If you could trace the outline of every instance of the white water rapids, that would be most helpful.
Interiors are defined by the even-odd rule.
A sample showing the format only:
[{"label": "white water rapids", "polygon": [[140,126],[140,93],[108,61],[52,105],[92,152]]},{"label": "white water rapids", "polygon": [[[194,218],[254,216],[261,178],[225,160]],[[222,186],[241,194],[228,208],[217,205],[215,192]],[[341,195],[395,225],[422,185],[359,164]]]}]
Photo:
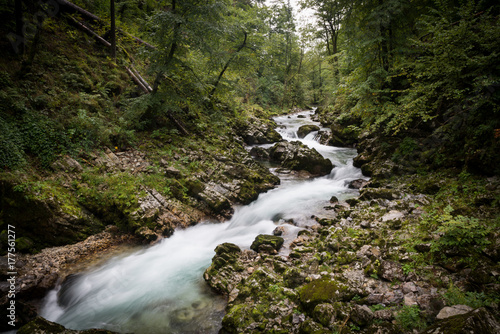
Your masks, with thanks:
[{"label": "white water rapids", "polygon": [[[124,333],[218,333],[226,301],[210,292],[202,278],[203,272],[210,264],[216,246],[226,241],[247,249],[258,234],[271,234],[278,224],[286,224],[288,233],[294,235],[301,227],[312,224],[311,216],[322,212],[332,196],[343,199],[357,195],[356,191],[347,188],[347,181],[363,178],[360,170],[352,166],[352,159],[356,154],[355,150],[323,146],[313,139],[318,133],[312,133],[300,140],[333,161],[335,167],[329,176],[312,179],[302,179],[284,178],[277,188],[261,195],[252,204],[237,208],[232,219],[223,223],[204,223],[182,230],[178,230],[170,237],[153,246],[128,255],[116,257],[99,267],[77,275],[48,294],[41,311],[42,316],[72,329],[103,328]],[[313,124],[309,117],[312,111],[275,118],[283,139],[297,140],[296,131],[300,125]],[[296,226],[284,223],[292,219]]]}]

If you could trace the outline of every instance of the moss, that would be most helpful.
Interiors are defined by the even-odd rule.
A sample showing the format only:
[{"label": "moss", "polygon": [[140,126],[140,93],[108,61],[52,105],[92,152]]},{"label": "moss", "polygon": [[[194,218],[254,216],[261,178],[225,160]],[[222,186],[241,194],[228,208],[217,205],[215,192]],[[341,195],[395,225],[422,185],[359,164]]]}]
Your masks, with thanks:
[{"label": "moss", "polygon": [[250,247],[251,249],[255,251],[259,251],[259,247],[263,245],[268,245],[272,247],[273,249],[278,250],[280,249],[284,242],[284,238],[278,236],[259,234],[255,239]]},{"label": "moss", "polygon": [[339,301],[346,301],[351,299],[354,295],[354,293],[350,291],[348,286],[340,282],[324,276],[323,278],[313,281],[303,286],[299,291],[299,299],[306,309],[312,311],[317,304]]}]

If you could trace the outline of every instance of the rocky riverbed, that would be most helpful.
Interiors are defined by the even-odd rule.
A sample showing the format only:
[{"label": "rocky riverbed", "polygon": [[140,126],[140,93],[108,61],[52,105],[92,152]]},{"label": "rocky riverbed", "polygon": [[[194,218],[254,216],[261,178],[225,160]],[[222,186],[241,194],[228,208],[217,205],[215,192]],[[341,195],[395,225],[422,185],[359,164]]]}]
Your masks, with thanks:
[{"label": "rocky riverbed", "polygon": [[[340,201],[334,196],[323,210],[327,215],[312,217],[316,224],[302,229],[294,240],[281,247],[286,227],[280,225],[271,236],[260,236],[248,251],[228,242],[218,246],[211,266],[205,271],[204,278],[213,289],[227,297],[228,303],[222,323],[222,333],[400,333],[404,332],[457,333],[469,330],[475,333],[496,333],[500,328],[498,322],[499,278],[499,236],[493,225],[489,228],[474,219],[481,219],[488,224],[496,219],[500,192],[499,180],[495,177],[457,186],[455,170],[442,174],[418,175],[384,157],[374,137],[365,135],[360,142],[353,141],[352,134],[347,144],[359,147],[355,164],[372,177],[371,181],[355,180],[349,186],[360,191],[360,197]],[[255,119],[240,126],[234,140],[239,143],[226,152],[209,152],[194,148],[162,158],[139,150],[116,152],[109,150],[89,158],[88,164],[111,175],[130,175],[143,180],[157,174],[180,183],[170,182],[168,194],[146,182],[137,187],[139,194],[132,210],[112,209],[133,222],[146,222],[134,228],[132,235],[114,227],[74,245],[47,249],[38,254],[23,256],[18,264],[20,275],[19,292],[25,317],[19,318],[22,324],[36,316],[36,309],[27,300],[40,297],[60,279],[83,268],[74,265],[106,249],[112,251],[117,245],[131,242],[154,243],[158,238],[170,235],[175,228],[189,226],[205,217],[230,217],[234,203],[247,203],[278,183],[277,178],[252,160],[242,145],[269,144],[271,148],[251,150],[250,155],[282,165],[277,171],[295,170],[309,177],[328,173],[333,165],[328,166],[311,150],[297,143],[280,142],[273,129],[276,124]],[[106,216],[96,208],[99,203],[86,191],[89,167],[68,158],[53,166],[67,181],[69,192],[76,191],[82,198],[74,205],[85,215],[68,216],[75,221],[106,222]],[[25,195],[25,200],[37,204],[55,217],[52,221],[63,222],[68,213],[59,196],[48,198],[44,203]],[[65,329],[37,317],[24,331],[40,328],[40,333],[59,333]],[[475,227],[466,243],[458,242],[451,222],[459,222],[458,230],[470,224]],[[193,164],[197,161],[210,168],[202,168],[189,175],[178,163]],[[331,136],[320,130],[318,135],[323,143],[334,142],[335,132]],[[105,193],[112,184],[108,183],[98,187]],[[12,185],[5,194],[15,196]],[[303,135],[319,129],[303,129]],[[176,198],[175,189],[183,191]],[[36,221],[46,214],[29,219]]]}]

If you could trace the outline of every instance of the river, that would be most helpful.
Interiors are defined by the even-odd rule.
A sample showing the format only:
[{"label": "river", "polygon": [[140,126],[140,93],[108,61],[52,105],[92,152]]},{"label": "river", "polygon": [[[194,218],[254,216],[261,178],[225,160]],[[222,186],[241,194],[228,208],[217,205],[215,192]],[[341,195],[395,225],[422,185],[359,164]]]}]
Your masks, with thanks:
[{"label": "river", "polygon": [[296,114],[276,117],[279,132],[285,140],[299,140],[331,160],[335,166],[330,175],[312,179],[297,178],[280,173],[281,183],[277,188],[260,195],[257,200],[246,206],[237,207],[233,216],[229,221],[222,223],[204,222],[184,230],[178,230],[170,237],[153,246],[132,253],[115,257],[105,264],[74,276],[63,287],[58,286],[46,296],[41,312],[41,316],[72,329],[102,328],[125,333],[217,333],[220,328],[225,306],[225,300],[211,292],[202,278],[204,270],[210,265],[216,246],[224,242],[234,243],[247,249],[258,234],[270,234],[279,225],[286,225],[286,239],[291,240],[301,228],[314,224],[313,215],[322,217],[330,213],[326,208],[332,195],[342,200],[357,195],[357,191],[347,188],[348,181],[363,178],[360,170],[352,166],[352,160],[356,153],[354,149],[339,148],[322,145],[315,139],[317,132],[311,133],[302,139],[297,138],[297,129],[303,124],[316,124],[310,118],[313,110]]}]

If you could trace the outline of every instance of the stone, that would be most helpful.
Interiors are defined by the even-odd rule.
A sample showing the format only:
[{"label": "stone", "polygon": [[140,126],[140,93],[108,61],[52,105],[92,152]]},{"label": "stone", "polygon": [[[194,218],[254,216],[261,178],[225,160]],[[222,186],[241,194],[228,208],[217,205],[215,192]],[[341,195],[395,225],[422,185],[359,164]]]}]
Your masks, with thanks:
[{"label": "stone", "polygon": [[349,181],[348,188],[353,189],[360,189],[366,186],[366,185],[370,182],[363,179],[356,179],[358,180],[354,180],[350,182]]},{"label": "stone", "polygon": [[332,304],[326,303],[322,303],[324,304],[318,304],[314,309],[312,315],[313,319],[317,322],[326,327],[330,326],[335,320],[335,316],[336,312],[334,307]]},{"label": "stone", "polygon": [[320,130],[319,126],[311,124],[307,124],[309,125],[304,125],[300,126],[298,130],[297,129],[297,134],[299,138],[303,138],[305,137],[310,133],[314,131],[318,131]]},{"label": "stone", "polygon": [[77,330],[73,330],[67,329],[61,325],[47,320],[42,317],[38,316],[33,320],[22,327],[16,332],[19,334],[118,334],[117,332],[113,332],[108,330],[100,329]]},{"label": "stone", "polygon": [[364,326],[368,324],[373,320],[374,316],[374,314],[372,310],[366,305],[354,305],[351,315],[352,320],[357,324],[361,326]]},{"label": "stone", "polygon": [[277,226],[273,231],[273,235],[278,236],[279,236],[283,235],[286,231],[286,227],[283,225],[279,226]]},{"label": "stone", "polygon": [[480,308],[464,314],[460,314],[438,321],[433,325],[421,333],[423,334],[455,334],[470,333],[493,334],[500,333],[500,325],[492,314],[484,308]]},{"label": "stone", "polygon": [[349,286],[339,281],[327,277],[323,277],[306,284],[299,289],[299,300],[305,308],[312,311],[318,304],[329,302],[342,301],[350,301],[357,292],[351,290]]},{"label": "stone", "polygon": [[67,172],[79,173],[83,172],[83,168],[78,161],[68,156],[65,156],[60,159],[54,162],[51,166],[53,170]]},{"label": "stone", "polygon": [[436,317],[436,319],[440,320],[448,318],[454,316],[467,313],[473,310],[473,308],[469,306],[465,305],[454,305],[450,307],[445,307],[440,311]]},{"label": "stone", "polygon": [[279,251],[285,240],[281,237],[272,235],[266,235],[262,234],[257,236],[253,242],[250,247],[253,250],[257,252],[267,249],[267,247],[263,248],[259,251],[260,247],[264,245],[268,245],[269,246],[276,251]]},{"label": "stone", "polygon": [[181,171],[175,168],[175,167],[169,166],[171,167],[167,167],[165,171],[165,175],[169,178],[177,178],[181,177]]},{"label": "stone", "polygon": [[257,147],[252,147],[252,148],[249,153],[251,156],[257,159],[264,160],[269,160],[269,152],[265,149],[263,147],[255,146]]},{"label": "stone", "polygon": [[381,261],[381,263],[379,269],[379,275],[384,279],[392,282],[396,280],[401,281],[405,280],[404,279],[404,273],[401,264],[398,263],[393,261]]},{"label": "stone", "polygon": [[270,160],[274,162],[280,163],[282,168],[287,168],[293,170],[299,171],[303,170],[317,176],[328,175],[334,167],[331,161],[325,158],[313,148],[310,148],[298,141],[289,142],[287,141],[282,141],[269,148]]}]

